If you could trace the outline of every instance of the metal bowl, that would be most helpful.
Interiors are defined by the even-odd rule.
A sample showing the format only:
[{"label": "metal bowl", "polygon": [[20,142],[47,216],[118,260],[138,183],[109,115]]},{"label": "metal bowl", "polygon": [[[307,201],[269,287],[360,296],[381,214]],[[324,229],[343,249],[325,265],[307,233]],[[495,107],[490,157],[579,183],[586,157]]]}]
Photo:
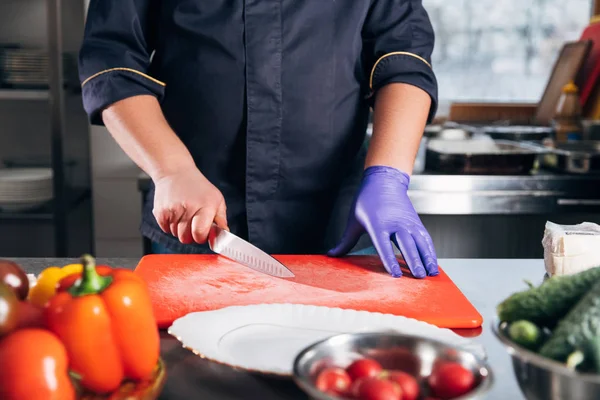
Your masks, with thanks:
[{"label": "metal bowl", "polygon": [[529,400],[562,400],[566,399],[589,400],[595,400],[600,399],[600,374],[582,374],[571,370],[561,363],[551,360],[519,346],[510,340],[507,334],[508,323],[502,323],[496,318],[492,323],[493,330],[498,339],[503,343],[512,359],[514,373],[523,394]]},{"label": "metal bowl", "polygon": [[455,400],[480,399],[491,389],[493,381],[492,372],[486,361],[466,350],[433,340],[425,338],[394,333],[374,332],[368,333],[343,334],[334,336],[312,345],[302,351],[295,359],[293,370],[293,376],[296,384],[314,400],[335,400],[340,398],[323,393],[315,387],[315,381],[318,374],[322,369],[331,366],[347,367],[355,359],[368,357],[376,360],[385,368],[405,371],[416,377],[420,384],[423,393],[427,393],[425,383],[435,364],[441,361],[451,361],[458,362],[473,372],[476,379],[476,386],[470,393]]}]

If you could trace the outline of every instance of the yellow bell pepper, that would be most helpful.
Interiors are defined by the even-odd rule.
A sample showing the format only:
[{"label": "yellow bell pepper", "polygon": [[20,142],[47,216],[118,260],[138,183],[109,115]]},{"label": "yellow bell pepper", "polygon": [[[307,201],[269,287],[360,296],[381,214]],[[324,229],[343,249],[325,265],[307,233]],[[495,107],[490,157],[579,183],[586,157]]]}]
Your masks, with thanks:
[{"label": "yellow bell pepper", "polygon": [[82,264],[70,264],[60,268],[61,267],[52,266],[45,269],[41,272],[34,286],[29,290],[28,299],[32,304],[42,307],[53,297],[56,292],[56,288],[61,279],[72,274],[81,273],[83,269]]}]

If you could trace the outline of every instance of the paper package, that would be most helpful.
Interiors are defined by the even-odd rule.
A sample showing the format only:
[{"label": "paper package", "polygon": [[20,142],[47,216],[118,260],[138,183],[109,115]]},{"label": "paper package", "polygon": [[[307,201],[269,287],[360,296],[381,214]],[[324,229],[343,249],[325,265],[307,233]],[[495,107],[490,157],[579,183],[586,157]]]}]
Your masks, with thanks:
[{"label": "paper package", "polygon": [[600,225],[589,222],[585,222],[575,225],[560,225],[547,221],[542,243],[544,250],[544,260],[546,270],[549,276],[558,275],[571,275],[593,267],[600,266]]}]

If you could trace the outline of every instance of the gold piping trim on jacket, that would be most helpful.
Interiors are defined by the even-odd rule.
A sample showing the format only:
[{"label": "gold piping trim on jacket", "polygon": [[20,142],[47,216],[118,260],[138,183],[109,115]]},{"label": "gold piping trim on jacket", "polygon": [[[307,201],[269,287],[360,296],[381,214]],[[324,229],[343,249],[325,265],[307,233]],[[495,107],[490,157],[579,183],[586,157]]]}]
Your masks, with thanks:
[{"label": "gold piping trim on jacket", "polygon": [[129,68],[120,67],[116,68],[112,68],[105,70],[99,72],[91,76],[84,80],[81,86],[83,87],[88,82],[97,77],[106,73],[117,71],[125,71],[133,73],[140,75],[149,80],[161,86],[166,86],[166,84],[148,75],[136,70]]},{"label": "gold piping trim on jacket", "polygon": [[432,67],[431,66],[429,62],[420,56],[413,53],[401,51],[397,52],[392,52],[385,54],[378,59],[375,63],[373,67],[370,75],[369,86],[372,91],[373,89],[373,79],[376,68],[381,61],[386,58],[390,56],[399,55],[405,55],[413,57],[421,61],[426,64],[430,69]]}]

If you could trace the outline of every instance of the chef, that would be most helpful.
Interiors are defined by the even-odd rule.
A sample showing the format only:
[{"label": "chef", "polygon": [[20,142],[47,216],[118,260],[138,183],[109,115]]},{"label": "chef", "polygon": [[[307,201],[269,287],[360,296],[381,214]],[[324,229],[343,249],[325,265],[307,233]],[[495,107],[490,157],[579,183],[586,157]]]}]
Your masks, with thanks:
[{"label": "chef", "polygon": [[[425,124],[436,114],[437,84],[430,60],[435,36],[421,0],[90,0],[79,64],[84,106],[93,124],[104,125],[130,158],[151,177],[153,184],[145,202],[141,230],[157,252],[186,253],[207,252],[206,238],[213,222],[272,254],[326,253],[336,257],[348,253],[365,233],[369,236],[387,271],[396,278],[402,275],[392,246],[397,245],[415,278],[438,274],[434,245],[407,195],[413,165]],[[327,233],[339,204],[347,204],[343,219],[348,221],[328,249]],[[367,151],[363,145],[371,106],[373,110],[373,134]]]}]

